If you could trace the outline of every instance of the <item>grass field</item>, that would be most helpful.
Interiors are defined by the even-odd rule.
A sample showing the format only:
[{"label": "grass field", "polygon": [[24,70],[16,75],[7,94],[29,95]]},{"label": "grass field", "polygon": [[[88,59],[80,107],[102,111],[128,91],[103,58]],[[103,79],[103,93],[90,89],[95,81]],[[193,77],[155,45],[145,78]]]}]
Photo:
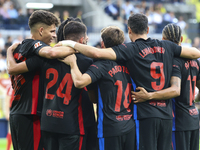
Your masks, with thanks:
[{"label": "grass field", "polygon": [[[0,150],[6,150],[6,138],[0,138]],[[13,150],[12,148],[11,150]]]},{"label": "grass field", "polygon": [[[0,150],[6,150],[6,138],[0,138]],[[11,150],[13,150],[12,148]]]}]

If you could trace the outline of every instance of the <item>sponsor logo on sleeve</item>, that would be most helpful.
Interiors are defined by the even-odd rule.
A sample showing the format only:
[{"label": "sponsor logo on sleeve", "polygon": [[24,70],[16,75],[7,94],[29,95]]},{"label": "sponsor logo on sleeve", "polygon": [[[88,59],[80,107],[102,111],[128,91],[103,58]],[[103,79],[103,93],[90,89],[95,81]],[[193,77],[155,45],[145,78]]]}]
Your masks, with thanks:
[{"label": "sponsor logo on sleeve", "polygon": [[42,44],[39,42],[38,42],[34,44],[35,49],[41,46]]}]

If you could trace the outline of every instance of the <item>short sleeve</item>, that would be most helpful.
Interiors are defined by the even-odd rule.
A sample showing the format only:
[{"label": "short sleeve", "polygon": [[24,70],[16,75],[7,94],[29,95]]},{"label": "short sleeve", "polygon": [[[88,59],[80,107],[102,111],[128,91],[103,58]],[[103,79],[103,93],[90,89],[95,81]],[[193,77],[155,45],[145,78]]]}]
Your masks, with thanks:
[{"label": "short sleeve", "polygon": [[40,48],[41,49],[44,47],[48,46],[49,48],[49,45],[48,45],[43,42],[38,40],[34,40],[32,43],[32,49],[35,54],[39,55]]},{"label": "short sleeve", "polygon": [[44,62],[42,58],[36,55],[32,56],[34,57],[29,58],[25,61],[27,66],[28,70],[31,71],[38,69],[43,65],[40,65],[44,63]]},{"label": "short sleeve", "polygon": [[180,57],[182,49],[182,47],[178,45],[175,44],[174,52],[174,56],[179,57]]},{"label": "short sleeve", "polygon": [[182,64],[180,59],[178,58],[174,58],[173,61],[173,65],[172,76],[175,76],[180,78],[181,80],[181,72]]},{"label": "short sleeve", "polygon": [[101,61],[97,61],[91,65],[86,72],[91,78],[92,79],[92,83],[96,82],[97,81],[102,78],[105,72],[106,68],[105,64],[104,66],[103,63]]},{"label": "short sleeve", "polygon": [[112,48],[116,54],[117,60],[118,61],[126,61],[132,57],[133,57],[134,46],[133,42],[132,44],[128,43],[124,44],[123,44],[116,46],[112,47]]}]

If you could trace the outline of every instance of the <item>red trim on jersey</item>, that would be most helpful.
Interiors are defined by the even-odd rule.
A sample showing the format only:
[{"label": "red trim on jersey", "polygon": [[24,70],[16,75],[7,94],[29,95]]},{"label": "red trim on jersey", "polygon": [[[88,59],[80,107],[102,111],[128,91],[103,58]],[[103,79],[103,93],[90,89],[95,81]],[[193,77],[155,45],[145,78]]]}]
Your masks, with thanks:
[{"label": "red trim on jersey", "polygon": [[80,135],[84,135],[85,134],[84,130],[83,119],[82,104],[81,105],[82,101],[82,92],[81,92],[78,102],[79,103],[78,110],[78,119],[79,125]]},{"label": "red trim on jersey", "polygon": [[83,149],[82,148],[83,140],[83,136],[81,134],[79,141],[79,150]]},{"label": "red trim on jersey", "polygon": [[34,150],[38,150],[39,145],[41,137],[40,122],[40,117],[38,116],[33,116],[33,144]]},{"label": "red trim on jersey", "polygon": [[88,91],[86,87],[82,88],[86,91]]},{"label": "red trim on jersey", "polygon": [[39,72],[36,72],[36,73],[33,79],[32,84],[32,109],[31,114],[36,114],[37,112],[38,97],[39,93]]}]

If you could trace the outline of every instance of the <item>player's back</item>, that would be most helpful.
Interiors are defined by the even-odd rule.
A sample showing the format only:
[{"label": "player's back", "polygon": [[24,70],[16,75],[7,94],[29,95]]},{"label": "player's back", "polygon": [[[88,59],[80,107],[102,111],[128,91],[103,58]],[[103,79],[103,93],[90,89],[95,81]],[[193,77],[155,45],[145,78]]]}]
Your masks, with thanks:
[{"label": "player's back", "polygon": [[181,95],[173,99],[173,105],[174,119],[174,123],[173,130],[176,131],[195,130],[199,128],[199,114],[197,108],[196,109],[194,102],[195,96],[195,92],[196,80],[200,80],[200,76],[199,71],[200,64],[198,60],[192,60],[177,58],[175,58],[173,62],[173,74],[171,75],[175,76],[175,75],[181,78]]},{"label": "player's back", "polygon": [[90,67],[86,73],[90,75],[93,82],[97,81],[98,85],[98,121],[98,137],[118,136],[130,130],[134,127],[134,123],[132,117],[132,113],[130,108],[131,100],[130,92],[131,90],[131,82],[128,70],[123,64],[120,64],[113,61],[105,60],[100,60],[102,61],[97,61],[92,65]]},{"label": "player's back", "polygon": [[[134,42],[118,46],[119,47],[113,47],[117,55],[117,60],[122,60],[126,61],[126,65],[134,82],[135,82],[136,86],[144,87],[148,92],[158,91],[169,87],[170,80],[172,71],[172,60],[174,56],[179,56],[182,48],[173,43],[169,41],[161,41],[153,39],[148,38],[147,40],[142,39],[138,39]],[[137,103],[137,116],[135,119],[139,119],[151,117],[155,117],[167,119],[172,119],[171,108],[171,102],[167,100],[162,100],[158,101],[147,101],[143,103]]]},{"label": "player's back", "polygon": [[[43,109],[42,116],[42,120],[41,129],[45,131],[60,133],[67,134],[84,134],[83,123],[82,109],[81,102],[82,100],[81,95],[82,89],[79,89],[74,86],[70,71],[70,66],[67,65],[57,60],[46,60],[45,64],[44,62],[42,73],[45,77],[44,82],[45,92]],[[86,57],[81,54],[76,54],[78,67],[80,68],[81,72],[85,72],[86,70],[92,62],[92,60]]]}]

